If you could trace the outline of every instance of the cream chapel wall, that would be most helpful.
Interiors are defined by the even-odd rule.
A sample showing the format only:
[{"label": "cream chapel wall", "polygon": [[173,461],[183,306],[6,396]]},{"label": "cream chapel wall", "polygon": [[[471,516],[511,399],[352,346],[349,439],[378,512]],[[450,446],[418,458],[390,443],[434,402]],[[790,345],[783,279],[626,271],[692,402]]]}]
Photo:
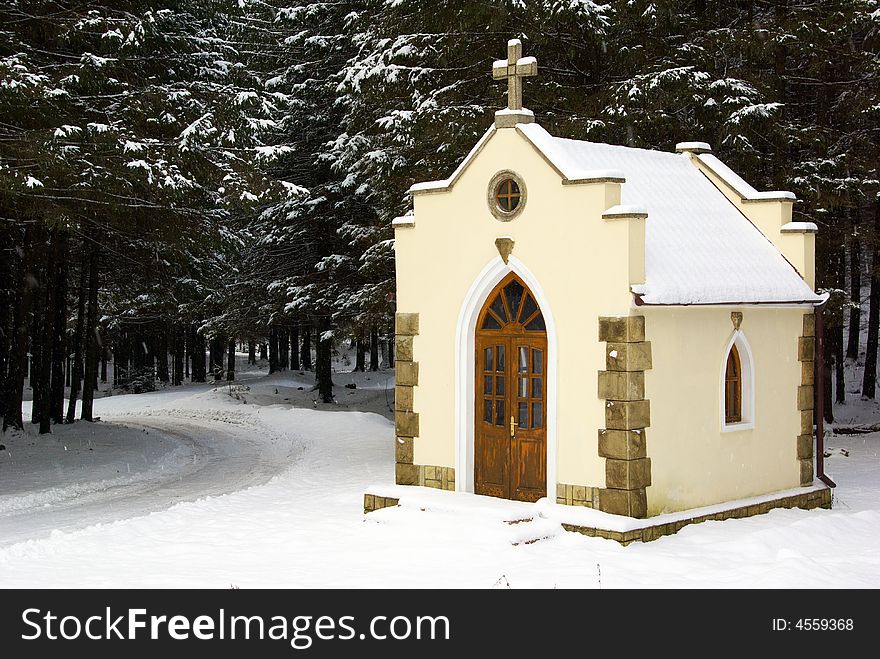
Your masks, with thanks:
[{"label": "cream chapel wall", "polygon": [[[605,461],[597,455],[596,432],[605,425],[604,401],[597,397],[596,373],[606,367],[605,345],[597,341],[598,317],[627,315],[631,308],[628,222],[602,220],[601,213],[620,202],[619,183],[563,185],[560,177],[515,129],[498,129],[449,191],[415,195],[415,226],[396,229],[397,311],[419,314],[419,333],[414,339],[414,361],[419,362],[419,379],[414,391],[413,410],[419,414],[419,436],[414,440],[413,463],[452,467],[456,464],[455,391],[456,328],[463,303],[476,278],[498,254],[494,239],[508,235],[515,240],[514,257],[535,276],[548,300],[558,338],[557,381],[557,482],[601,486],[605,481]],[[525,182],[528,197],[522,214],[508,223],[495,219],[487,206],[487,185],[498,170],[513,169]],[[455,474],[459,489],[467,482],[466,474]]]},{"label": "cream chapel wall", "polygon": [[[802,374],[797,351],[805,310],[800,308],[758,308],[643,307],[647,338],[652,343],[653,368],[646,372],[646,395],[651,401],[651,426],[647,431],[647,452],[651,459],[652,485],[647,489],[649,515],[701,506],[799,486],[797,439],[800,427],[797,396]],[[734,332],[730,311],[743,312],[741,329],[749,344],[753,359],[755,391],[754,429],[721,432],[722,407],[721,382],[727,347]]]}]

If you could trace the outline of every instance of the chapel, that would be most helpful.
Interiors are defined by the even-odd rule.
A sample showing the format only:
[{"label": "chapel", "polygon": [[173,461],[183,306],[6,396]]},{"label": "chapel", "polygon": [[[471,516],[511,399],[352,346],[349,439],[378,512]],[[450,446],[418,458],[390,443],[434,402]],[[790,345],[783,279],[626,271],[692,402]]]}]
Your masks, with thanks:
[{"label": "chapel", "polygon": [[830,506],[830,481],[814,460],[814,419],[817,312],[827,299],[814,291],[815,224],[791,219],[796,195],[783,191],[759,192],[716,157],[705,142],[681,142],[668,152],[568,139],[549,134],[522,104],[523,79],[537,74],[536,58],[523,56],[520,40],[511,40],[507,58],[493,63],[493,76],[508,82],[508,104],[448,178],[412,185],[413,212],[394,220],[397,281],[396,354],[396,483],[530,502],[544,500],[638,519],[737,501],[760,501],[759,513],[775,505]]}]

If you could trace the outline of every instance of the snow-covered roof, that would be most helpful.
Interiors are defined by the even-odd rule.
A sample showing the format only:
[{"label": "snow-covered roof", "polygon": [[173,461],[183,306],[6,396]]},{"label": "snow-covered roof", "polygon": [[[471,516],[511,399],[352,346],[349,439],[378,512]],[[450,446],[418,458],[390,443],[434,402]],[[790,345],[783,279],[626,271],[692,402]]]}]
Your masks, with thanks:
[{"label": "snow-covered roof", "polygon": [[[626,182],[621,187],[621,207],[632,214],[634,205],[647,212],[645,258],[646,282],[632,288],[645,304],[695,304],[820,303],[824,298],[816,295],[782,254],[724,195],[689,159],[688,155],[558,138],[551,135],[538,124],[518,124],[517,129],[569,183],[585,178],[585,173],[606,172],[622,173]],[[697,156],[746,200],[795,199],[791,193],[759,193],[709,152]]]}]

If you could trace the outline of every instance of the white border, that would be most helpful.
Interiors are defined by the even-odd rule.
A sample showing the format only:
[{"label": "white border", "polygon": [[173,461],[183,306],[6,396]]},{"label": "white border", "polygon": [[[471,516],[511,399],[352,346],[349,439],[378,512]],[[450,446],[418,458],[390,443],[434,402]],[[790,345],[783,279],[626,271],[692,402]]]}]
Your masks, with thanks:
[{"label": "white border", "polygon": [[[719,408],[721,428],[721,433],[726,433],[753,429],[755,425],[755,367],[753,355],[749,344],[742,330],[735,330],[724,349],[721,367],[719,397],[720,406]],[[735,343],[740,354],[743,410],[742,415],[743,421],[731,424],[727,424],[725,420],[725,387],[727,358],[731,348]]]},{"label": "white border", "polygon": [[537,279],[521,261],[511,255],[506,265],[499,255],[487,264],[473,282],[464,299],[457,321],[455,349],[455,463],[457,491],[474,492],[474,469],[475,333],[477,318],[488,296],[498,283],[510,272],[517,274],[531,291],[542,312],[545,322],[547,339],[546,422],[546,444],[547,500],[556,503],[557,443],[557,380],[558,346],[555,322],[549,301]]}]

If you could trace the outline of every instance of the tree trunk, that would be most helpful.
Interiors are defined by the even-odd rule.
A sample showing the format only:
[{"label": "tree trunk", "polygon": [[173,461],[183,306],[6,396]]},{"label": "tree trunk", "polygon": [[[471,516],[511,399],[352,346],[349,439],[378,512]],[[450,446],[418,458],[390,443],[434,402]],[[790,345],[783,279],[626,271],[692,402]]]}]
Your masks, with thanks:
[{"label": "tree trunk", "polygon": [[195,330],[193,336],[192,361],[192,382],[206,382],[206,370],[205,351],[206,347],[204,333],[200,330]]},{"label": "tree trunk", "polygon": [[234,381],[235,377],[236,347],[236,343],[234,339],[229,339],[227,347],[227,362],[226,381]]},{"label": "tree trunk", "polygon": [[356,372],[365,372],[365,354],[366,350],[364,342],[360,337],[356,341],[356,364],[354,370]]},{"label": "tree trunk", "polygon": [[65,366],[67,347],[67,306],[66,302],[67,282],[67,236],[62,230],[56,229],[55,241],[58,245],[53,251],[55,257],[54,300],[52,331],[51,385],[50,396],[50,419],[56,423],[63,423],[64,418]]},{"label": "tree trunk", "polygon": [[210,341],[210,367],[214,382],[222,381],[224,377],[223,359],[226,343],[223,336],[215,334]]},{"label": "tree trunk", "polygon": [[67,423],[73,423],[76,416],[76,401],[79,395],[83,372],[83,346],[86,318],[86,297],[87,293],[86,284],[88,280],[89,266],[85,250],[84,248],[79,267],[79,295],[77,302],[76,328],[73,335],[73,375],[70,381],[70,399],[67,404]]},{"label": "tree trunk", "polygon": [[252,339],[248,341],[248,364],[252,365],[256,364],[256,342]]},{"label": "tree trunk", "polygon": [[389,335],[388,346],[388,368],[395,368],[395,339],[396,341],[395,327],[392,325]]},{"label": "tree trunk", "polygon": [[862,398],[875,399],[878,346],[878,332],[880,332],[880,197],[875,201],[874,224],[874,230],[872,250],[871,279],[866,351],[862,388]]},{"label": "tree trunk", "polygon": [[276,373],[279,369],[278,340],[278,333],[277,328],[273,326],[270,330],[269,339],[269,374]]},{"label": "tree trunk", "polygon": [[167,384],[170,380],[168,362],[168,324],[162,323],[158,330],[158,334],[156,338],[156,348],[155,352],[156,356],[157,376],[160,381]]},{"label": "tree trunk", "polygon": [[289,338],[287,328],[283,327],[279,327],[277,330],[277,334],[279,358],[279,370],[287,370],[289,365]]},{"label": "tree trunk", "polygon": [[861,253],[858,226],[858,208],[851,212],[852,223],[849,242],[849,283],[851,306],[849,311],[848,334],[846,353],[846,359],[854,362],[858,361],[860,336],[861,298]]},{"label": "tree trunk", "polygon": [[318,327],[318,331],[316,359],[316,374],[318,391],[322,402],[327,403],[333,403],[332,363],[332,338],[323,338],[323,334],[330,331],[331,326],[329,317],[321,319]]},{"label": "tree trunk", "polygon": [[303,323],[302,328],[302,337],[300,357],[301,367],[302,370],[308,371],[312,369],[311,348],[311,325]]},{"label": "tree trunk", "polygon": [[85,343],[85,358],[84,379],[82,391],[82,408],[80,417],[82,420],[93,421],[94,384],[97,378],[98,345],[97,308],[99,256],[99,250],[97,244],[92,244],[89,253],[89,276],[87,309],[84,339]]},{"label": "tree trunk", "polygon": [[291,370],[300,371],[299,336],[299,323],[294,323],[291,328],[290,333],[290,366]]},{"label": "tree trunk", "polygon": [[13,251],[16,265],[11,267],[13,271],[12,279],[15,283],[13,298],[13,317],[7,369],[4,387],[3,431],[10,426],[19,430],[23,429],[22,405],[24,382],[28,361],[27,351],[28,333],[33,295],[34,277],[30,270],[30,260],[32,248],[33,232],[32,224],[28,222],[25,226],[22,242]]},{"label": "tree trunk", "polygon": [[380,366],[379,343],[379,337],[377,328],[373,327],[370,332],[370,371],[378,371]]},{"label": "tree trunk", "polygon": [[172,382],[173,386],[180,386],[182,382],[184,367],[185,348],[184,331],[174,324],[173,335],[173,377]]},{"label": "tree trunk", "polygon": [[259,358],[264,361],[268,360],[268,346],[266,342],[261,342],[259,346]]},{"label": "tree trunk", "polygon": [[49,327],[51,323],[49,311],[52,302],[49,270],[51,266],[51,251],[46,226],[41,222],[37,222],[35,249],[32,257],[36,282],[30,339],[31,365],[30,385],[32,390],[31,423],[41,425],[40,433],[48,432],[43,429],[41,419],[45,415],[48,422],[48,407],[49,383],[47,382],[51,365],[51,349],[48,343],[50,336]]}]

